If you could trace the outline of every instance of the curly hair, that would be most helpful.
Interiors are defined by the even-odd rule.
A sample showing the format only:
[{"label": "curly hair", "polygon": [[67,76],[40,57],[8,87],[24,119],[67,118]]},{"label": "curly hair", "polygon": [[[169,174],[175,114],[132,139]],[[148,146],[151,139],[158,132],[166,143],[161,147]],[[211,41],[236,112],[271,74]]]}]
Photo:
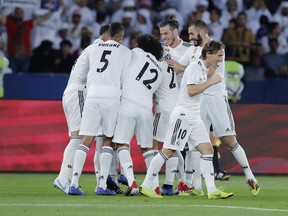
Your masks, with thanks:
[{"label": "curly hair", "polygon": [[161,44],[158,39],[154,36],[150,34],[140,34],[137,39],[138,47],[142,49],[146,52],[148,52],[152,54],[158,61],[162,59],[163,53],[163,48]]}]

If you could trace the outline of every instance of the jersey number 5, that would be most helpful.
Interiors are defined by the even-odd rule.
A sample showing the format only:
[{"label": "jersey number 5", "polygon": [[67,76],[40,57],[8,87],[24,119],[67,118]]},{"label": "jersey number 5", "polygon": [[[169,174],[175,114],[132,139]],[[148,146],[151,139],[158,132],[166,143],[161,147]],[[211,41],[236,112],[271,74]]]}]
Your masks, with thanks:
[{"label": "jersey number 5", "polygon": [[104,72],[107,68],[109,62],[107,58],[106,59],[106,55],[110,55],[112,51],[104,50],[100,60],[100,62],[103,62],[104,64],[102,68],[97,68],[97,69],[96,71],[100,73]]},{"label": "jersey number 5", "polygon": [[[150,90],[152,88],[150,84],[154,83],[157,80],[158,76],[158,71],[155,69],[150,69],[150,73],[155,75],[154,76],[152,79],[149,79],[143,80],[143,84]],[[147,69],[149,65],[149,64],[147,61],[136,78],[137,81],[140,81],[142,77]]]}]

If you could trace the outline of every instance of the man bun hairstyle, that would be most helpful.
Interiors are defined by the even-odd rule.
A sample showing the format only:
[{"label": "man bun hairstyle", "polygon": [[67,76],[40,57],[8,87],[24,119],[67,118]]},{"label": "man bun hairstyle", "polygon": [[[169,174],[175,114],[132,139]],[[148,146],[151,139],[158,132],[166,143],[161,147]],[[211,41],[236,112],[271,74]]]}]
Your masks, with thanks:
[{"label": "man bun hairstyle", "polygon": [[168,15],[160,24],[160,27],[163,27],[169,25],[171,29],[171,30],[178,29],[179,31],[179,23],[176,19],[175,15],[173,14]]}]

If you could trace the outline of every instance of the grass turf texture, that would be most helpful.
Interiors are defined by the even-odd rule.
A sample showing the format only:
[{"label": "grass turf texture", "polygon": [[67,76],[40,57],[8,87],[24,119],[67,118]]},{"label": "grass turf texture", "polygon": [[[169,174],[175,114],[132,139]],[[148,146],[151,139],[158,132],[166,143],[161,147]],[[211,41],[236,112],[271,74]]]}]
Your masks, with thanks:
[{"label": "grass turf texture", "polygon": [[[251,215],[255,216],[288,215],[288,189],[287,176],[258,176],[257,178],[261,188],[260,194],[255,197],[251,194],[243,176],[232,176],[230,180],[226,182],[216,181],[217,186],[225,187],[225,191],[234,193],[234,197],[224,200],[208,200],[205,192],[205,197],[194,197],[164,196],[163,199],[152,199],[144,196],[130,197],[119,195],[112,197],[108,197],[98,196],[94,194],[95,184],[95,178],[93,174],[84,174],[81,176],[80,183],[87,196],[69,196],[58,190],[53,187],[53,182],[58,174],[18,174],[0,173],[0,215],[3,216],[49,216],[68,216],[77,215],[94,216],[135,215],[139,216],[170,215],[194,215],[211,215],[215,216],[219,215],[223,216],[229,215],[234,216],[243,215],[247,216]],[[137,175],[136,179],[139,185],[143,181],[144,175]],[[163,175],[160,175],[160,183],[163,183]],[[126,189],[126,185],[121,188]]]}]

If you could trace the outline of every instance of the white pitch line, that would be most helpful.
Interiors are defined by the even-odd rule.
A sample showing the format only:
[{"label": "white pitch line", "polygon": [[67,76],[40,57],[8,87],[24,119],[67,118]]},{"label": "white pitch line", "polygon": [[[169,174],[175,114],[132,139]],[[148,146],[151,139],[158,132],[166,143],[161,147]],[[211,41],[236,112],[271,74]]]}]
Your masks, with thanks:
[{"label": "white pitch line", "polygon": [[98,205],[94,203],[92,204],[47,204],[43,203],[33,204],[28,204],[4,203],[0,203],[0,206],[24,206],[43,207],[135,207],[182,207],[180,208],[187,207],[197,207],[204,208],[202,207],[211,208],[236,209],[240,209],[257,211],[261,211],[280,212],[288,212],[288,210],[282,209],[274,209],[264,208],[248,207],[232,206],[228,206],[208,205],[170,205],[172,204],[166,205],[161,204],[149,205],[145,205],[138,204],[140,205],[124,205],[126,206],[120,205],[98,204]]}]

